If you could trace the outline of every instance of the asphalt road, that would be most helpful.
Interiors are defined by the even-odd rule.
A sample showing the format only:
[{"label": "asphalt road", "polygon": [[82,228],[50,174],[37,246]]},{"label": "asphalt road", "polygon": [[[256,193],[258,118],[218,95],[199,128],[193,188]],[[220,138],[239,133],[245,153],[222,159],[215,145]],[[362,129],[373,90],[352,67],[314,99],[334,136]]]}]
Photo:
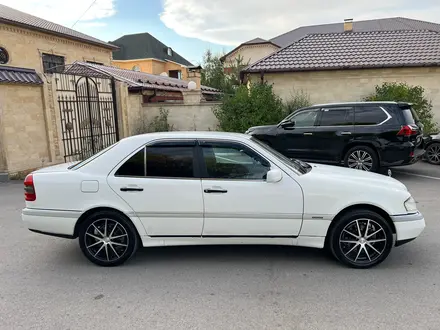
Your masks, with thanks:
[{"label": "asphalt road", "polygon": [[143,249],[126,266],[110,269],[94,266],[82,256],[77,242],[33,234],[24,227],[19,217],[23,204],[21,183],[0,184],[0,322],[1,329],[215,329],[440,329],[440,181],[412,175],[440,176],[440,167],[433,169],[422,163],[418,168],[404,169],[392,175],[407,185],[417,200],[427,222],[427,229],[417,240],[394,250],[383,264],[371,270],[355,270],[344,267],[330,259],[321,250],[282,247],[188,247]]}]

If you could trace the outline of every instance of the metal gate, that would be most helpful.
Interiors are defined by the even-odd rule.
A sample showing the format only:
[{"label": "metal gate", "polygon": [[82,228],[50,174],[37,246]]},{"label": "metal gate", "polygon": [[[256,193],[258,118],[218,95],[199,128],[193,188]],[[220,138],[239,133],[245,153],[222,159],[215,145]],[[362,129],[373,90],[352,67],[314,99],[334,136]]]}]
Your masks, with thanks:
[{"label": "metal gate", "polygon": [[57,98],[60,112],[62,137],[64,149],[64,158],[66,162],[85,159],[93,155],[103,149],[113,144],[119,140],[118,123],[115,92],[115,84],[114,79],[98,77],[80,76],[68,74],[56,74],[56,86]]}]

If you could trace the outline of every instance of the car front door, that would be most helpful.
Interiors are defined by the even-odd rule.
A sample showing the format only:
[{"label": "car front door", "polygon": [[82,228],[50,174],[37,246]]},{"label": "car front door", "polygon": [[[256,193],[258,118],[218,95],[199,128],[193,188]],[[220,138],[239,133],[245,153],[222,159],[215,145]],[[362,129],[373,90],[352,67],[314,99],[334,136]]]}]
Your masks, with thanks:
[{"label": "car front door", "polygon": [[342,154],[345,146],[354,138],[354,107],[348,106],[341,107],[322,108],[314,134],[314,141],[316,145],[316,157],[321,161],[332,163],[340,162],[344,155]]},{"label": "car front door", "polygon": [[306,160],[311,160],[315,159],[315,147],[314,136],[315,126],[319,112],[319,109],[315,108],[316,109],[305,109],[293,114],[288,120],[280,125],[276,144],[272,146],[286,156],[290,158],[296,158]]},{"label": "car front door", "polygon": [[206,140],[208,141],[199,141],[200,147],[201,167],[205,217],[203,233],[203,237],[294,237],[298,235],[302,224],[303,204],[303,194],[300,186],[289,176],[284,174],[282,180],[276,183],[266,183],[266,175],[269,170],[276,167],[247,145],[241,143]]},{"label": "car front door", "polygon": [[158,142],[157,143],[143,147],[123,161],[120,166],[109,175],[107,181],[111,188],[131,207],[142,222],[149,236],[155,237],[170,236],[201,236],[203,225],[203,197],[201,187],[201,179],[197,172],[197,164],[195,156],[196,141]]}]

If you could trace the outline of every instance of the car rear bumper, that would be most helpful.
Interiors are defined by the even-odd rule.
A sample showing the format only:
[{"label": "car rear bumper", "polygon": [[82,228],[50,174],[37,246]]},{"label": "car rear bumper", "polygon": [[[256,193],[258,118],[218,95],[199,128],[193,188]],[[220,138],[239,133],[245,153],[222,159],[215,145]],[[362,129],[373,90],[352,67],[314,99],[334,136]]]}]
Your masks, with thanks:
[{"label": "car rear bumper", "polygon": [[395,151],[383,151],[381,159],[381,167],[388,167],[403,166],[410,165],[416,163],[424,157],[425,151],[423,148],[415,148],[410,146],[406,146],[397,152]]},{"label": "car rear bumper", "polygon": [[73,238],[74,234],[74,229],[77,221],[81,214],[80,212],[70,211],[64,211],[46,210],[26,208],[22,210],[22,219],[29,230],[39,233],[55,236]]},{"label": "car rear bumper", "polygon": [[419,236],[423,231],[426,226],[425,221],[423,215],[419,212],[413,214],[401,215],[393,216],[391,217],[394,223],[396,230],[396,235],[397,237],[395,246],[399,246],[413,240]]}]

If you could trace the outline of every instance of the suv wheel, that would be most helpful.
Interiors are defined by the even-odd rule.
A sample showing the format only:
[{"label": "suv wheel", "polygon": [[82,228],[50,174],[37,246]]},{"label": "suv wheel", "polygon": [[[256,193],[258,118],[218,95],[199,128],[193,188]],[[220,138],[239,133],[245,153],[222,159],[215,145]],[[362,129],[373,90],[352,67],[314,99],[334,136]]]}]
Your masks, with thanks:
[{"label": "suv wheel", "polygon": [[429,163],[436,165],[440,165],[440,143],[434,143],[430,145],[429,145],[426,150],[426,158]]},{"label": "suv wheel", "polygon": [[80,247],[85,256],[92,262],[100,266],[115,266],[123,264],[126,261],[136,252],[139,242],[138,236],[136,230],[131,222],[123,216],[115,212],[109,211],[104,211],[91,214],[82,224],[79,233],[79,241]]},{"label": "suv wheel", "polygon": [[347,213],[338,219],[333,220],[337,221],[335,225],[329,233],[329,247],[334,257],[341,262],[353,268],[369,268],[377,265],[386,259],[390,252],[393,244],[393,240],[392,229],[386,220],[381,216],[375,212],[368,210],[355,210]]},{"label": "suv wheel", "polygon": [[379,162],[378,157],[376,153],[372,148],[365,146],[356,146],[350,149],[349,149],[344,158],[344,165],[347,167],[360,170],[372,172],[376,172],[379,167]]}]

